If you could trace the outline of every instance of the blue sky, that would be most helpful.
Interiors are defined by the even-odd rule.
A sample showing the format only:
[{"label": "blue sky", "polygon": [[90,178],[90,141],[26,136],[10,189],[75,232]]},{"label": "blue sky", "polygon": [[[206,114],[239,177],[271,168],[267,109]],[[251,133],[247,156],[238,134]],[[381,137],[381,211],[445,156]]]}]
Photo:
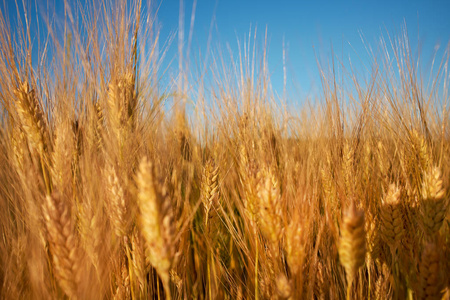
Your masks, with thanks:
[{"label": "blue sky", "polygon": [[[419,1],[358,1],[354,0],[340,1],[308,1],[230,0],[198,0],[196,6],[193,40],[191,54],[198,59],[199,48],[204,55],[212,20],[214,25],[212,33],[212,48],[217,49],[221,45],[224,54],[228,54],[224,46],[228,43],[237,57],[237,39],[242,43],[248,36],[250,29],[257,27],[258,50],[262,51],[265,27],[268,31],[269,51],[268,61],[273,87],[279,94],[283,90],[283,67],[282,60],[283,38],[287,55],[286,60],[288,83],[288,92],[291,97],[303,98],[308,95],[313,95],[320,91],[320,81],[316,57],[326,64],[331,59],[331,46],[337,58],[347,63],[350,57],[356,69],[363,70],[368,61],[368,56],[360,35],[364,35],[365,42],[377,49],[380,37],[388,33],[394,36],[400,33],[403,25],[407,24],[413,55],[421,49],[422,66],[426,69],[430,66],[435,46],[440,45],[438,56],[443,53],[450,39],[450,1],[439,0]],[[154,8],[159,6],[158,21],[161,27],[161,36],[163,40],[178,30],[180,0],[158,0],[153,2]],[[184,0],[185,35],[187,39],[194,0]],[[16,8],[14,2],[5,0],[0,6],[3,12],[14,21]],[[168,61],[172,60],[173,73],[177,68],[177,40],[176,37],[168,52]],[[62,14],[62,0],[36,0],[43,9],[48,4]],[[5,2],[9,8],[5,13]]]},{"label": "blue sky", "polygon": [[[326,64],[331,59],[331,46],[336,57],[347,62],[350,57],[356,68],[363,69],[363,63],[368,64],[368,55],[361,37],[376,50],[381,36],[387,37],[387,33],[393,36],[400,34],[404,24],[406,24],[413,52],[416,56],[420,48],[422,64],[425,70],[430,66],[435,46],[440,45],[438,56],[445,50],[450,39],[450,1],[358,1],[354,0],[338,1],[303,1],[235,0],[221,1],[197,0],[193,46],[203,47],[206,43],[211,21],[214,15],[215,28],[213,32],[213,44],[220,42],[221,46],[228,42],[237,53],[237,38],[242,42],[248,35],[250,28],[257,26],[261,44],[263,40],[265,28],[268,27],[269,51],[269,66],[274,89],[281,92],[283,84],[282,52],[284,39],[287,52],[287,60],[288,92],[293,96],[298,93],[302,97],[316,93],[321,88],[316,57]],[[167,0],[161,2],[158,18],[161,23],[163,37],[177,29],[179,0]],[[186,26],[185,30],[187,35],[193,0],[184,1]]]}]

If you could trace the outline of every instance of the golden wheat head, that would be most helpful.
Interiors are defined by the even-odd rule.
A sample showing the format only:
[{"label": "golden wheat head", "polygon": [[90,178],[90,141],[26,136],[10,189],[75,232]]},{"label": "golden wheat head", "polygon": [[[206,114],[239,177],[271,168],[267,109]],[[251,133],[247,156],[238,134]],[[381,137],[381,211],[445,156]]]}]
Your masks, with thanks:
[{"label": "golden wheat head", "polygon": [[210,210],[213,209],[214,211],[217,209],[218,201],[218,191],[219,193],[218,184],[218,172],[219,170],[217,166],[216,168],[211,160],[206,163],[202,177],[201,196],[202,201],[205,214],[205,221],[206,226],[210,217]]},{"label": "golden wheat head", "polygon": [[350,283],[355,278],[360,267],[362,267],[365,261],[366,249],[365,235],[364,218],[364,213],[362,210],[358,210],[353,201],[345,213],[341,229],[341,236],[339,246],[339,255],[341,264],[344,266]]},{"label": "golden wheat head", "polygon": [[421,206],[422,218],[422,222],[425,233],[433,235],[438,232],[445,218],[447,208],[448,200],[446,197],[446,192],[442,181],[440,169],[436,167],[427,172],[424,177],[423,182],[422,193],[423,201]]},{"label": "golden wheat head", "polygon": [[47,235],[54,268],[56,277],[61,288],[69,297],[73,298],[77,297],[80,278],[80,267],[81,259],[73,224],[71,217],[69,204],[56,193],[52,195],[48,195],[44,204],[43,209]]},{"label": "golden wheat head", "polygon": [[257,196],[258,204],[258,216],[257,223],[264,237],[274,244],[279,241],[282,230],[282,221],[281,198],[278,180],[273,172],[269,169],[263,168],[258,174]]},{"label": "golden wheat head", "polygon": [[397,247],[401,240],[404,235],[405,231],[404,227],[400,200],[401,190],[392,184],[389,188],[388,192],[383,201],[380,211],[380,226],[381,236],[386,243],[392,248]]},{"label": "golden wheat head", "polygon": [[140,227],[147,244],[147,256],[149,261],[163,281],[166,289],[166,293],[171,293],[168,286],[169,280],[169,272],[171,268],[174,256],[174,249],[175,229],[171,199],[168,196],[164,187],[156,179],[153,165],[145,157],[140,162],[139,171],[137,176],[138,194],[138,203],[140,211]]},{"label": "golden wheat head", "polygon": [[439,252],[439,248],[434,244],[426,244],[423,252],[421,258],[419,266],[419,283],[417,293],[418,299],[442,299],[443,291],[443,271],[442,258]]}]

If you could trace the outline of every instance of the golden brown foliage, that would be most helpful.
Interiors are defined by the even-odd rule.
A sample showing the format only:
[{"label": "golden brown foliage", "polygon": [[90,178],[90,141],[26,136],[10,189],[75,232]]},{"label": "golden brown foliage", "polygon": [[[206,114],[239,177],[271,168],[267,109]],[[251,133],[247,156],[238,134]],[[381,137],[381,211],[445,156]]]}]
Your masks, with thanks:
[{"label": "golden brown foliage", "polygon": [[[67,20],[63,40],[50,20],[48,39],[35,41],[28,33],[30,23],[12,31],[4,15],[0,14],[0,214],[0,299],[374,299],[437,298],[449,293],[450,229],[449,208],[450,150],[448,76],[443,70],[428,84],[420,82],[406,35],[395,40],[390,49],[382,42],[382,53],[372,59],[374,73],[362,85],[355,73],[341,82],[321,68],[323,94],[299,110],[289,105],[290,99],[277,97],[271,86],[265,49],[262,58],[241,53],[231,69],[215,59],[205,66],[205,73],[196,78],[189,65],[181,57],[175,86],[167,86],[159,78],[166,49],[160,49],[162,42],[154,17],[136,0],[104,5],[66,5]],[[35,62],[34,51],[39,51],[39,63]],[[182,37],[178,54],[184,53]],[[448,57],[441,62],[446,67]]]}]

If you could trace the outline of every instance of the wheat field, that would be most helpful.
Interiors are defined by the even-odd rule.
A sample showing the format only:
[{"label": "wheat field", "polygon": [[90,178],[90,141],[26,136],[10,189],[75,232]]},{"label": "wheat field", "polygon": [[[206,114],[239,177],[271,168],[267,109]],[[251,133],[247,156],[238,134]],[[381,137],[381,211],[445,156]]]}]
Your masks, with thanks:
[{"label": "wheat field", "polygon": [[46,39],[35,41],[28,23],[15,32],[3,12],[0,16],[0,228],[0,299],[449,299],[450,275],[450,140],[448,52],[433,60],[434,70],[418,68],[418,57],[412,55],[406,33],[386,39],[380,55],[374,55],[366,79],[350,74],[343,83],[329,67],[320,67],[323,91],[318,99],[296,108],[272,91],[265,49],[224,61],[217,51],[210,56],[208,78],[196,74],[182,57],[178,74],[166,86],[159,81],[166,57],[162,40],[150,14],[145,13],[138,2],[118,3],[115,9],[94,5],[79,15],[68,8],[64,34],[50,31]]}]

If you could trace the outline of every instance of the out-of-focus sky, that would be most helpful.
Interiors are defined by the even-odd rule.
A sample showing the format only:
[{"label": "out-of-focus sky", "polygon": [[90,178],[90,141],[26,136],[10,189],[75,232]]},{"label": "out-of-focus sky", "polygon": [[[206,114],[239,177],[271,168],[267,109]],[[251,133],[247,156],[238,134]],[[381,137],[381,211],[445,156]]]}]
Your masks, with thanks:
[{"label": "out-of-focus sky", "polygon": [[[341,59],[347,66],[350,58],[355,70],[362,70],[366,67],[370,67],[366,45],[370,45],[376,52],[379,48],[380,37],[398,36],[406,24],[413,56],[421,52],[422,67],[425,71],[430,67],[434,52],[438,48],[438,57],[444,52],[450,39],[450,0],[430,0],[426,1],[412,0],[370,0],[317,1],[273,0],[184,0],[184,36],[188,38],[193,5],[195,1],[195,18],[191,50],[191,64],[196,64],[196,60],[204,58],[208,40],[211,35],[211,49],[215,51],[220,47],[224,55],[228,56],[227,43],[233,52],[234,58],[238,57],[238,39],[242,47],[250,32],[257,30],[257,50],[260,54],[263,50],[264,34],[267,27],[268,37],[268,57],[270,76],[274,90],[281,95],[283,90],[283,40],[286,54],[287,91],[291,97],[303,97],[320,92],[320,79],[317,64],[317,58],[325,65],[329,64],[333,51],[336,65]],[[156,0],[150,5],[154,11],[158,9],[157,16],[163,42],[171,34],[177,34],[181,0]],[[63,20],[63,0],[23,0],[25,4],[33,10],[36,2],[42,11],[49,7]],[[167,62],[171,61],[171,72],[175,73],[178,67],[177,58],[177,35],[167,52]],[[16,14],[16,5],[13,0],[4,0],[0,5],[3,14],[14,22]],[[22,4],[22,0],[17,0],[20,8]],[[70,4],[76,1],[66,0]]]}]

